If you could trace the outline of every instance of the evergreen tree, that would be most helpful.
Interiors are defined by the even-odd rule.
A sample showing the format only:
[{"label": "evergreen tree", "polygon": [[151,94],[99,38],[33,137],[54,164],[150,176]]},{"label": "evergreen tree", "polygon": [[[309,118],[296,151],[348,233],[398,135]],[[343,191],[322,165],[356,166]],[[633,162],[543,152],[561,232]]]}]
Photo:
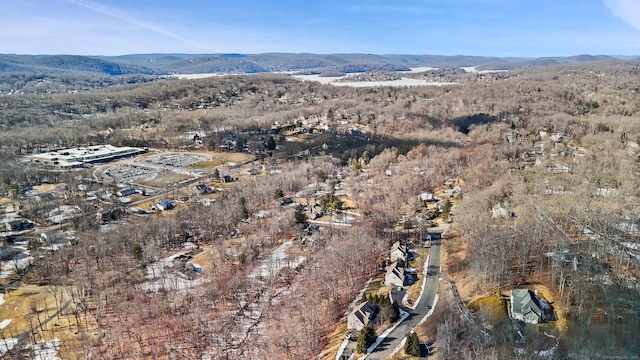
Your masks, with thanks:
[{"label": "evergreen tree", "polygon": [[370,159],[369,154],[367,150],[364,150],[360,158],[361,162],[365,164],[365,165],[368,164]]},{"label": "evergreen tree", "polygon": [[248,210],[246,206],[246,201],[245,197],[241,197],[239,200],[239,210],[241,219],[248,219],[249,215]]},{"label": "evergreen tree", "polygon": [[416,356],[420,356],[420,351],[419,340],[418,336],[415,332],[411,332],[407,337],[405,345],[405,352],[407,355]]},{"label": "evergreen tree", "polygon": [[268,150],[275,150],[276,148],[276,142],[273,136],[270,136],[268,140],[267,141],[266,145],[265,145]]},{"label": "evergreen tree", "polygon": [[449,219],[451,209],[453,204],[452,203],[450,200],[446,200],[446,201],[443,206],[441,215],[443,220],[445,220],[445,221]]},{"label": "evergreen tree", "polygon": [[274,192],[274,200],[276,200],[282,198],[284,195],[283,190],[279,188],[276,188]]},{"label": "evergreen tree", "polygon": [[368,348],[375,342],[376,336],[373,328],[371,325],[367,325],[360,331],[358,336],[357,343],[357,353],[365,353]]},{"label": "evergreen tree", "polygon": [[308,218],[304,211],[305,207],[301,204],[298,204],[295,209],[294,216],[296,223],[305,226],[305,228],[308,223]]}]

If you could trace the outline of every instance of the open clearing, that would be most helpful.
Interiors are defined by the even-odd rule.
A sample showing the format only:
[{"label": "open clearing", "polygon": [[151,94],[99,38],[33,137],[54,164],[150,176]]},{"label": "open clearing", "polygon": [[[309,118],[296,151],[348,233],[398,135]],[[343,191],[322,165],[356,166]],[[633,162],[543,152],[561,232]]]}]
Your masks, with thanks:
[{"label": "open clearing", "polygon": [[479,297],[468,303],[467,307],[473,312],[475,317],[481,321],[485,326],[489,325],[496,325],[507,320],[505,303],[502,299],[495,295],[490,295],[492,296]]},{"label": "open clearing", "polygon": [[0,319],[4,319],[0,324],[0,334],[5,340],[0,347],[0,353],[3,354],[16,345],[20,336],[29,334],[32,328],[35,334],[33,338],[30,334],[26,340],[33,342],[34,337],[38,345],[32,345],[36,352],[42,351],[46,355],[37,358],[52,358],[57,353],[65,359],[72,359],[77,358],[77,354],[66,353],[65,348],[59,348],[58,344],[62,342],[68,346],[77,340],[79,331],[75,319],[70,310],[57,311],[59,307],[65,308],[69,305],[71,298],[68,293],[70,289],[61,287],[57,288],[51,287],[28,286],[15,290],[7,291],[0,300]]},{"label": "open clearing", "polygon": [[216,152],[210,152],[206,154],[209,156],[209,160],[204,161],[192,164],[186,167],[193,168],[212,168],[221,166],[225,166],[229,167],[235,164],[245,164],[256,159],[253,155],[246,153],[238,153]]}]

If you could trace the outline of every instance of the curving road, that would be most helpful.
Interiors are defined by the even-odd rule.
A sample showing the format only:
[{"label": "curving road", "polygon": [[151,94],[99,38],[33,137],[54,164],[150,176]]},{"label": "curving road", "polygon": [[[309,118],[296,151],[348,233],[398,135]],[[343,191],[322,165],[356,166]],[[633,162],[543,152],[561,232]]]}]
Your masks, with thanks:
[{"label": "curving road", "polygon": [[415,310],[403,309],[411,314],[387,336],[366,358],[374,360],[382,360],[387,358],[398,347],[401,342],[411,331],[426,315],[434,304],[436,294],[438,285],[440,268],[440,253],[441,235],[445,227],[430,228],[430,233],[432,237],[431,248],[429,253],[428,274],[425,279],[425,287],[424,292],[420,300],[416,306]]}]

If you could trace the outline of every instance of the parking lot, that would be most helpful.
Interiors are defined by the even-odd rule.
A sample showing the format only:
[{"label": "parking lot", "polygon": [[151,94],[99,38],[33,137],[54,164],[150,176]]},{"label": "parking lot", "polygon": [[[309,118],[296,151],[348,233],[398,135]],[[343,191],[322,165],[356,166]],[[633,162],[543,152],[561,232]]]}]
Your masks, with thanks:
[{"label": "parking lot", "polygon": [[211,156],[202,154],[190,153],[183,153],[169,152],[167,153],[162,153],[149,156],[140,159],[139,161],[150,164],[153,164],[179,168],[192,165],[197,163],[211,160]]}]

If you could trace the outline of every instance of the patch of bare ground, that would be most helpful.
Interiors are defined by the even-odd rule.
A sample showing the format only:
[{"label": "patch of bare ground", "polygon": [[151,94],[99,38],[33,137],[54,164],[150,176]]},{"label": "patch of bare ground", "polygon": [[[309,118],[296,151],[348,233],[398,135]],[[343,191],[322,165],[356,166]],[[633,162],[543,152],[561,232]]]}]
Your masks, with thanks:
[{"label": "patch of bare ground", "polygon": [[322,352],[321,360],[333,360],[335,359],[339,349],[347,335],[351,330],[347,329],[347,324],[346,317],[342,317],[334,329],[327,338],[327,344]]},{"label": "patch of bare ground", "polygon": [[228,167],[230,163],[234,163],[239,165],[248,163],[256,158],[253,155],[245,153],[212,152],[200,151],[197,153],[202,153],[211,156],[211,160],[197,163],[187,166],[187,168],[204,169],[208,168],[223,167]]},{"label": "patch of bare ground", "polygon": [[[82,357],[78,351],[77,347],[83,337],[94,331],[73,302],[71,293],[75,290],[65,287],[26,286],[15,290],[6,291],[3,297],[4,301],[0,306],[0,319],[4,319],[0,325],[0,342],[9,341],[13,338],[19,338],[29,343],[59,341],[58,356],[65,359],[77,359]],[[8,353],[3,356],[9,356],[12,354]]]}]

